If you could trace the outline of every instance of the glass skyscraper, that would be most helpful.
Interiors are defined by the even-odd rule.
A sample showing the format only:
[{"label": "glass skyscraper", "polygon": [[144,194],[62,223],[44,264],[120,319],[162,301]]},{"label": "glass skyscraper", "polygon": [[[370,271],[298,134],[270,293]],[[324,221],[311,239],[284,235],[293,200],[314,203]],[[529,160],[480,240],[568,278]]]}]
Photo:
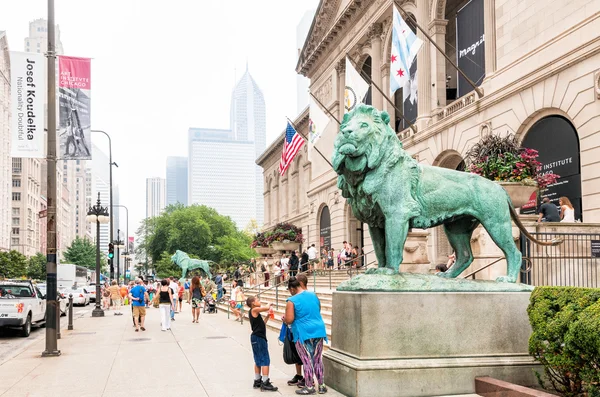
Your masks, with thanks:
[{"label": "glass skyscraper", "polygon": [[188,161],[187,157],[181,157],[169,156],[167,159],[166,171],[167,197],[167,205],[179,203],[187,207],[188,199]]}]

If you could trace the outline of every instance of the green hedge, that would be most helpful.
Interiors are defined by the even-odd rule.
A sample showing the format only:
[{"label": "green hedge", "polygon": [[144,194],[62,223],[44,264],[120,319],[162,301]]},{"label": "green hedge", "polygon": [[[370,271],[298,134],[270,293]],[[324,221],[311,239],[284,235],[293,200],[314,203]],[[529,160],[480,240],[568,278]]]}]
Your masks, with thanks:
[{"label": "green hedge", "polygon": [[[600,289],[565,287],[538,287],[532,292],[528,313],[533,332],[529,341],[529,353],[544,366],[546,378],[554,389],[565,396],[600,396]],[[547,387],[539,375],[541,387]]]}]

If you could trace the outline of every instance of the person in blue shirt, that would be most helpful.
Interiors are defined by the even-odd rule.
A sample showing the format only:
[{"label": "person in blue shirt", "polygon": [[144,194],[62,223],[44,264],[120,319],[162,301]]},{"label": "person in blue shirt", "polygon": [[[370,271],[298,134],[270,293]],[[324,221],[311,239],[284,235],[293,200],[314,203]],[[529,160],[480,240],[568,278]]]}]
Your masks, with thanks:
[{"label": "person in blue shirt", "polygon": [[311,395],[317,393],[314,383],[315,376],[318,383],[318,393],[323,394],[328,391],[324,383],[324,370],[322,358],[323,344],[327,339],[325,324],[320,313],[321,307],[320,302],[316,294],[306,290],[307,280],[305,274],[300,274],[296,277],[291,277],[288,282],[288,288],[292,296],[287,299],[284,322],[291,325],[295,345],[303,365],[305,387],[295,392],[299,395]]},{"label": "person in blue shirt", "polygon": [[186,279],[184,285],[184,295],[183,300],[188,301],[190,300],[190,294],[189,296],[190,290],[190,283],[189,279]]},{"label": "person in blue shirt", "polygon": [[146,313],[145,302],[145,298],[146,290],[142,284],[140,278],[135,280],[136,285],[130,290],[129,297],[132,303],[133,315],[135,327],[135,332],[139,332],[139,330],[146,331],[144,325]]},{"label": "person in blue shirt", "polygon": [[217,301],[221,301],[221,298],[222,300],[224,294],[223,289],[223,277],[221,273],[220,273],[216,275],[215,282],[217,286]]}]

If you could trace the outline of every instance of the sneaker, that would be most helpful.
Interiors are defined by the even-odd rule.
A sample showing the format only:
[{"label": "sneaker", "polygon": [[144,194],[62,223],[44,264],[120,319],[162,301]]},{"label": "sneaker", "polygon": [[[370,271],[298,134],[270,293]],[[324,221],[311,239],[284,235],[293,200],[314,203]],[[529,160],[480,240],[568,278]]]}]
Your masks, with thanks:
[{"label": "sneaker", "polygon": [[311,388],[307,387],[303,387],[302,389],[294,391],[298,395],[313,395],[317,393],[314,387]]},{"label": "sneaker", "polygon": [[304,381],[304,379],[302,375],[300,375],[296,374],[292,379],[287,382],[287,383],[289,386],[293,386],[297,385],[299,381]]},{"label": "sneaker", "polygon": [[268,380],[264,382],[261,382],[261,386],[260,387],[261,391],[276,391],[279,389],[273,385],[272,384],[270,381],[270,379],[266,379]]},{"label": "sneaker", "polygon": [[324,384],[318,386],[318,392],[319,394],[323,394],[327,393],[328,389],[327,388]]},{"label": "sneaker", "polygon": [[262,379],[255,379],[253,384],[253,388],[256,389],[261,388],[262,381],[260,380]]},{"label": "sneaker", "polygon": [[299,388],[304,388],[305,386],[305,379],[303,378],[299,380],[296,385]]}]

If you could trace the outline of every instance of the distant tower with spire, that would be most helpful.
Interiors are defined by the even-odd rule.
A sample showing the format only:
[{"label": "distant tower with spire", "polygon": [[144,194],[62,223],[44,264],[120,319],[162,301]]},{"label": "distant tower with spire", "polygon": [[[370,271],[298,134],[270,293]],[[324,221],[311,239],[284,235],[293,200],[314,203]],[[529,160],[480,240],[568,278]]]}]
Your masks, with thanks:
[{"label": "distant tower with spire", "polygon": [[[235,140],[242,141],[249,141],[254,142],[255,159],[259,157],[266,149],[266,113],[264,97],[262,92],[250,74],[248,67],[248,61],[246,61],[246,69],[244,74],[234,88],[231,101],[231,129]],[[263,224],[264,213],[263,200],[263,175],[261,167],[253,164],[255,168],[256,190],[256,219],[259,225]]]}]

